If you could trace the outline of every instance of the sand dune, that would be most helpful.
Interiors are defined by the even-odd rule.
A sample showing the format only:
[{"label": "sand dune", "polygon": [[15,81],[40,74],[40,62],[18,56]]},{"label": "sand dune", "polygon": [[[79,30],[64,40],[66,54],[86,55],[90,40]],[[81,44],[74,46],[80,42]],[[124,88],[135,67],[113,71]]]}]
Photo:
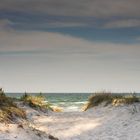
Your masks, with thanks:
[{"label": "sand dune", "polygon": [[39,136],[38,132],[34,132],[28,128],[26,126],[23,130],[23,128],[20,128],[15,125],[9,126],[9,129],[7,129],[7,126],[0,126],[0,140],[49,140],[48,135],[50,134],[56,137],[60,140],[139,140],[140,136],[140,105],[136,103],[136,109],[134,105],[129,105],[114,107],[110,106],[104,107],[100,106],[95,108],[90,109],[85,112],[62,112],[58,113],[54,112],[50,112],[47,114],[36,111],[28,107],[23,108],[27,111],[28,120],[30,120],[30,125],[40,132],[41,132],[41,136]]},{"label": "sand dune", "polygon": [[130,106],[110,107],[112,106],[104,107],[98,107],[94,109],[91,109],[85,112],[77,112],[57,113],[53,113],[46,117],[46,116],[35,117],[33,122],[37,125],[40,130],[47,131],[53,135],[57,137],[62,140],[138,140],[140,137],[140,131],[139,133],[140,127],[140,105],[137,105],[137,107],[135,110],[133,105],[128,105]]}]

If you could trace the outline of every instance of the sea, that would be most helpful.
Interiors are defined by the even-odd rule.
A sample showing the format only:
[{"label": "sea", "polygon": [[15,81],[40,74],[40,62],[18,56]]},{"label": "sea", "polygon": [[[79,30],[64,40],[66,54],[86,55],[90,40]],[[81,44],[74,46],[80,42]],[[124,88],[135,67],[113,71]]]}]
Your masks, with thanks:
[{"label": "sea", "polygon": [[[82,106],[87,102],[90,95],[93,95],[90,93],[42,93],[42,95],[47,99],[45,100],[53,105],[53,106],[57,106],[63,108],[63,111],[66,112],[81,111]],[[19,98],[25,94],[26,93],[6,93],[6,95],[10,97]],[[34,95],[39,95],[39,93],[29,93],[29,95],[31,95],[36,96]]]},{"label": "sea", "polygon": [[[89,96],[93,95],[91,94],[93,93],[42,93],[42,95],[46,98],[46,102],[48,102],[52,104],[50,105],[57,106],[63,108],[63,111],[66,112],[81,111],[82,106],[86,103],[87,103]],[[25,94],[26,93],[6,93],[7,96],[12,97],[19,98]],[[34,95],[32,96],[39,95],[39,93],[38,93],[29,93],[29,95]],[[121,93],[119,94],[123,94],[128,95],[132,93]],[[137,93],[137,96],[140,96],[140,93]],[[119,93],[114,93],[117,94]]]}]

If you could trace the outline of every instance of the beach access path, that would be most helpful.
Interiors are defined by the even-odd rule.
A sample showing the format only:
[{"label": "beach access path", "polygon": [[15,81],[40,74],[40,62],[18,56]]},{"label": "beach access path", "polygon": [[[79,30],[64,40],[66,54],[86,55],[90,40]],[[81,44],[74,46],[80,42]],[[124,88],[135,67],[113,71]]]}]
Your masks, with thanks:
[{"label": "beach access path", "polygon": [[[105,107],[101,106],[95,107],[84,112],[53,112],[43,113],[26,106],[27,107],[23,107],[26,111],[29,124],[28,127],[25,124],[23,129],[16,124],[10,124],[9,126],[3,125],[5,124],[0,124],[0,140],[49,140],[48,136],[51,134],[53,136],[59,139],[60,140],[139,140],[140,138],[140,104],[134,104],[132,105],[126,105],[122,106],[114,107],[110,105]],[[31,128],[33,129],[28,129]]]}]

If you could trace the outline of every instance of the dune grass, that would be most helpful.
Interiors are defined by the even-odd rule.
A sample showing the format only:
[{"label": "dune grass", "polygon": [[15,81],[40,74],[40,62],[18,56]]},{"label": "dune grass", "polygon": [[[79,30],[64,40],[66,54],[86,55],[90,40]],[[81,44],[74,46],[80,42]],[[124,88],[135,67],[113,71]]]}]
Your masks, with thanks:
[{"label": "dune grass", "polygon": [[59,107],[55,106],[54,107],[51,103],[47,102],[46,103],[46,99],[40,92],[40,94],[35,96],[27,94],[26,92],[21,98],[20,100],[24,102],[23,103],[33,108],[44,112],[48,112],[48,110],[50,110],[56,112],[63,112],[63,109]]},{"label": "dune grass", "polygon": [[0,122],[15,122],[17,118],[21,118],[25,119],[26,118],[26,114],[25,111],[18,107],[17,107],[16,103],[14,103],[13,99],[9,97],[7,97],[4,93],[2,89],[0,89]]},{"label": "dune grass", "polygon": [[114,94],[105,92],[101,92],[99,93],[95,93],[89,97],[88,102],[83,108],[84,112],[85,111],[90,108],[97,106],[103,103],[104,103],[104,107],[105,106],[109,104],[113,104],[111,105],[117,106],[121,104],[132,104],[138,102],[140,102],[140,100],[138,96],[137,98],[135,94],[132,94],[128,96]]},{"label": "dune grass", "polygon": [[53,110],[50,103],[48,102],[46,102],[46,100],[44,96],[40,93],[39,95],[35,96],[30,95],[26,93],[21,97],[21,101],[23,101],[23,103],[35,109],[40,110],[44,112],[45,112],[49,110]]}]

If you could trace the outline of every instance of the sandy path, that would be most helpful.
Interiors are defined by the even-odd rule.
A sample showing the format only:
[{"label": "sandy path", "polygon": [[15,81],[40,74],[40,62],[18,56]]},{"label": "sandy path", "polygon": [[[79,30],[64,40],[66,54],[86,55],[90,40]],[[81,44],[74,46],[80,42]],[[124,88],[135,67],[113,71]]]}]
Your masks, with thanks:
[{"label": "sandy path", "polygon": [[27,107],[24,107],[27,113],[28,119],[30,122],[32,126],[30,126],[34,128],[37,130],[41,130],[39,133],[42,132],[41,135],[38,135],[38,132],[31,129],[25,125],[24,128],[19,128],[17,124],[13,124],[8,126],[3,125],[5,124],[0,124],[0,140],[48,140],[48,135],[50,134],[56,137],[60,140],[140,140],[140,104],[137,104],[137,106],[136,110],[135,110],[133,105],[116,107],[110,107],[112,106],[104,107],[97,107],[89,110],[85,112],[65,112],[61,113],[51,112],[49,112],[48,116],[47,114],[36,111],[31,108]]},{"label": "sandy path", "polygon": [[41,130],[51,134],[57,137],[61,140],[139,140],[140,138],[140,112],[139,110],[140,106],[138,105],[137,109],[138,113],[134,113],[132,104],[131,106],[119,107],[98,107],[95,109],[91,109],[85,112],[72,112],[56,113],[52,113],[48,116],[44,116],[34,117],[33,119],[36,126]]}]

